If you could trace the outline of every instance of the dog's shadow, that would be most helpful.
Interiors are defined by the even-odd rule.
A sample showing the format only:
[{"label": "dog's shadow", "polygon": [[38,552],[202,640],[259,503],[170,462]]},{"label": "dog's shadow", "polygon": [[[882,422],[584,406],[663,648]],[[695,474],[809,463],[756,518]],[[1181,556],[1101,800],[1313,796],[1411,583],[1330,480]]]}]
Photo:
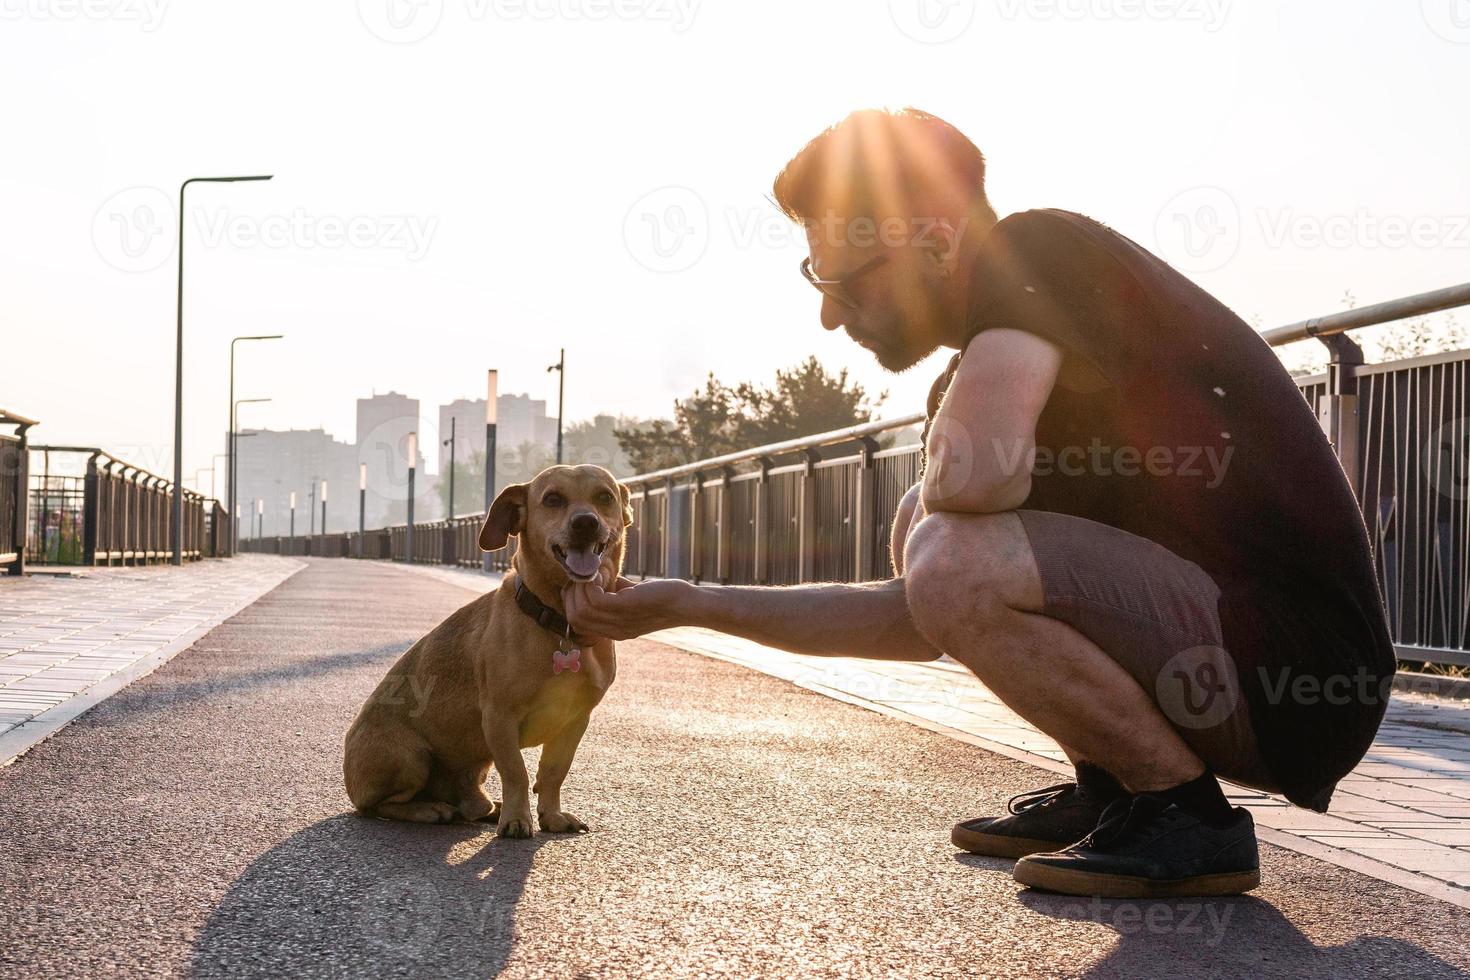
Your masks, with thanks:
[{"label": "dog's shadow", "polygon": [[481,978],[498,974],[508,961],[516,932],[515,911],[538,849],[552,839],[541,834],[526,840],[496,839],[493,824],[422,825],[367,819],[349,814],[330,818],[298,832],[253,862],[222,898],[195,943],[191,972],[198,976],[410,975]]}]

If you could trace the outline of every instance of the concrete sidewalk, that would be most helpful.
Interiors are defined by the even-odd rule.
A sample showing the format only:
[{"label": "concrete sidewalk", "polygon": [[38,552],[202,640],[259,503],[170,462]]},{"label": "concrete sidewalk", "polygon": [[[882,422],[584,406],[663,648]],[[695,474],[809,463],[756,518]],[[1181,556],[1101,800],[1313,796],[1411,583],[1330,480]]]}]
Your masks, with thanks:
[{"label": "concrete sidewalk", "polygon": [[168,565],[86,569],[69,576],[39,575],[0,579],[0,767],[13,762],[15,758],[112,693],[156,667],[303,567],[298,560],[251,554],[231,560],[211,560],[175,567]]},{"label": "concrete sidewalk", "polygon": [[78,977],[109,973],[212,977],[923,976],[1466,976],[1470,911],[1279,847],[1263,846],[1263,887],[1244,898],[1163,902],[1094,901],[1032,893],[1012,881],[1009,863],[958,854],[947,841],[949,824],[1049,779],[1034,766],[729,663],[643,639],[619,645],[620,677],[596,714],[567,784],[566,805],[593,827],[586,836],[499,840],[488,827],[411,825],[353,817],[341,786],[341,739],[361,703],[403,649],[469,599],[469,592],[427,574],[381,563],[308,559],[307,567],[157,670],[109,698],[0,774],[0,975]]}]

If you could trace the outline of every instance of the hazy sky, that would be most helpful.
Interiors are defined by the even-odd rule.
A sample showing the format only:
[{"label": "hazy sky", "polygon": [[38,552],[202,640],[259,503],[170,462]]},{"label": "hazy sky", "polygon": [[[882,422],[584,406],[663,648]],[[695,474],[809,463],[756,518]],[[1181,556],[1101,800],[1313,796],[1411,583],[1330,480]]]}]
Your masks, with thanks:
[{"label": "hazy sky", "polygon": [[241,411],[245,426],[314,427],[351,439],[355,397],[391,389],[421,398],[427,416],[440,401],[482,393],[485,368],[500,369],[503,389],[554,399],[556,348],[568,348],[567,416],[665,413],[711,369],[727,380],[762,379],[812,353],[890,395],[884,415],[918,410],[939,360],[890,377],[863,350],[817,326],[818,295],[797,277],[801,238],[765,201],[773,174],[806,139],[856,106],[913,104],[949,118],[986,152],[998,211],[1052,206],[1087,212],[1164,255],[1247,318],[1270,326],[1337,309],[1349,287],[1361,304],[1470,279],[1470,0],[869,0],[339,0],[333,3],[154,0],[0,0],[0,214],[0,404],[40,419],[39,442],[100,445],[163,473],[172,465],[176,188],[184,176],[274,173],[272,183],[191,186],[186,243],[186,475],[222,450],[230,336],[284,332],[286,341],[242,346],[236,396],[274,399]]}]

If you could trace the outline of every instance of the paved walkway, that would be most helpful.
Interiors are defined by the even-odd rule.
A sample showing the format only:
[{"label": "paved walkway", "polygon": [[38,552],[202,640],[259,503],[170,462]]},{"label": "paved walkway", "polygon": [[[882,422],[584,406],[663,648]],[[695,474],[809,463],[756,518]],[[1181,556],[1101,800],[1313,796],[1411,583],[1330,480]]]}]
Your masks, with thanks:
[{"label": "paved walkway", "polygon": [[304,566],[293,559],[251,555],[228,561],[211,560],[182,567],[160,566],[88,569],[70,577],[46,574],[0,578],[0,767],[5,765],[106,696],[159,665]]},{"label": "paved walkway", "polygon": [[1129,976],[1463,977],[1470,968],[1470,911],[1278,847],[1263,847],[1263,887],[1245,898],[1159,902],[1094,901],[1033,893],[1014,884],[1008,863],[955,853],[946,836],[955,817],[992,808],[1047,777],[1034,766],[737,666],[644,639],[619,645],[619,679],[595,715],[567,784],[566,805],[593,827],[586,836],[499,840],[488,827],[410,825],[352,817],[341,784],[341,738],[362,702],[405,647],[471,597],[463,588],[389,564],[308,559],[308,566],[152,674],[135,681],[0,773],[0,976],[469,977],[666,976],[670,977]]},{"label": "paved walkway", "polygon": [[[1265,840],[1470,908],[1470,702],[1395,692],[1385,722],[1367,758],[1339,787],[1329,814],[1319,814],[1289,805],[1284,799],[1227,783],[1227,790],[1235,804],[1251,809]],[[711,631],[683,627],[650,635],[653,639],[770,674],[816,692],[887,714],[1059,773],[1073,772],[1057,744],[1006,707],[965,668],[947,658],[936,663],[892,663],[840,658],[803,657]],[[495,581],[470,571],[417,566],[413,569],[481,592]]]}]

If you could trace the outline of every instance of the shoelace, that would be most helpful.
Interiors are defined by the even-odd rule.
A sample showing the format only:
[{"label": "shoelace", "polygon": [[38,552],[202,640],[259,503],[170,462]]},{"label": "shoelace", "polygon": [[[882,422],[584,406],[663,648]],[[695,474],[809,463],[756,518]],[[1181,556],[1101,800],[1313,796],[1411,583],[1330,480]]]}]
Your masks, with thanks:
[{"label": "shoelace", "polygon": [[1102,850],[1120,844],[1146,828],[1172,804],[1160,797],[1145,794],[1115,801],[1105,809],[1097,827],[1076,846]]},{"label": "shoelace", "polygon": [[1068,782],[1015,795],[1008,802],[1009,813],[1018,814],[1033,809],[1044,807],[1060,801],[1078,790],[1076,782]]}]

